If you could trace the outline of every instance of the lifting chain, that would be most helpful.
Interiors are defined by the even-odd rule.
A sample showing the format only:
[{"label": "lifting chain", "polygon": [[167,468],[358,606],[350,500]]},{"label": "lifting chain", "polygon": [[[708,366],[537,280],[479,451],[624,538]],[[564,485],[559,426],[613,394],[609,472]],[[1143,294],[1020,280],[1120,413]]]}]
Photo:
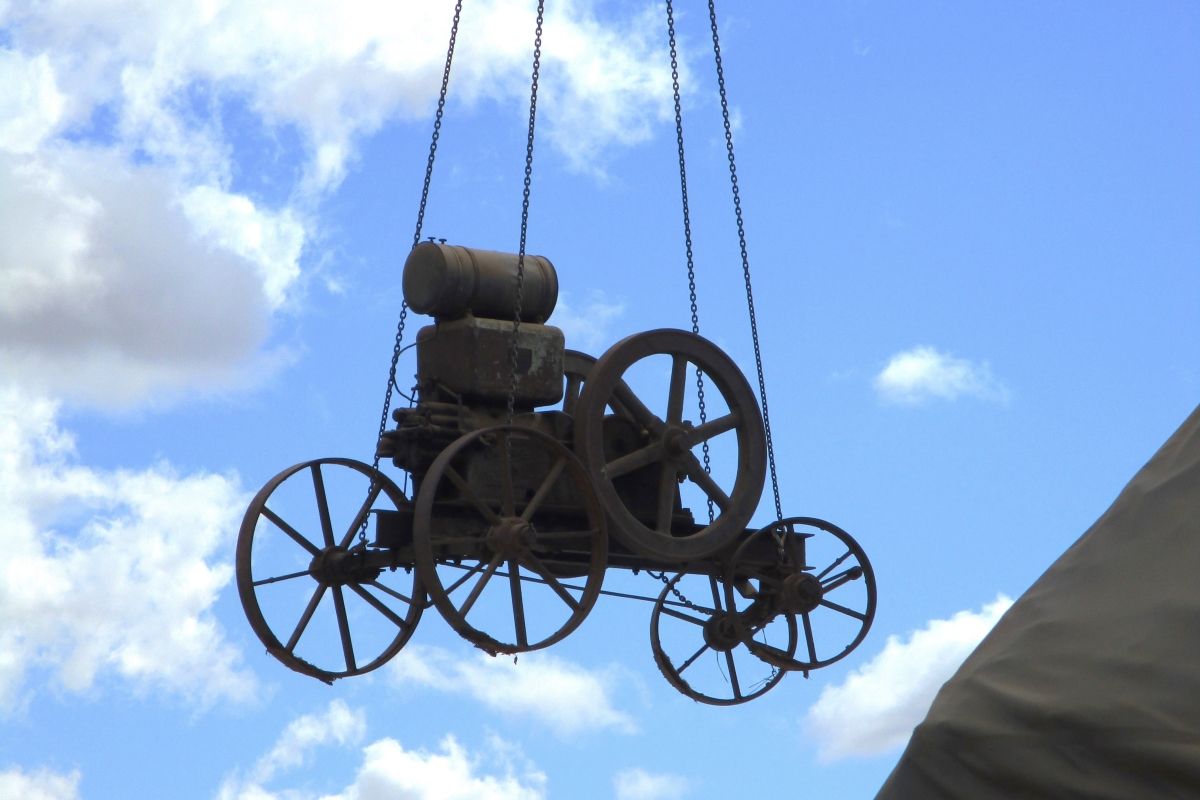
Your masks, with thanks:
[{"label": "lifting chain", "polygon": [[[457,0],[455,7],[427,159],[412,245],[414,249],[420,241],[428,200],[446,101],[462,7],[462,0]],[[378,433],[376,440],[376,451],[372,460],[373,475],[378,474],[380,459],[378,443],[386,431],[393,391],[399,391],[396,381],[396,372],[402,346],[408,312],[407,301],[403,299],[396,332]],[[365,517],[359,531],[359,545],[365,548],[367,521]],[[371,495],[376,491],[377,483],[373,477],[370,491]]]},{"label": "lifting chain", "polygon": [[[685,250],[691,312],[692,332],[698,336],[700,331],[689,202],[688,195],[677,47],[674,23],[672,0],[666,0],[666,4],[675,118]],[[698,395],[700,422],[702,426],[707,420],[703,374],[698,365],[695,376]],[[711,459],[709,443],[707,439],[702,443],[703,465],[706,473],[711,475]],[[713,499],[707,497],[707,508],[709,524],[715,519]]]},{"label": "lifting chain", "polygon": [[[538,1],[532,69],[529,114],[524,172],[516,287],[515,310],[509,351],[510,369],[510,382],[507,400],[507,425],[512,425],[517,388],[519,363],[518,335],[522,310],[524,273],[535,137],[535,129],[544,15],[544,0]],[[511,464],[511,437],[505,437],[505,447]]]},{"label": "lifting chain", "polygon": [[783,519],[778,479],[774,454],[765,380],[753,296],[746,238],[737,176],[732,133],[720,47],[715,4],[715,0],[709,0],[708,4],[715,64],[716,68],[736,223],[745,285],[747,302],[760,396],[776,515],[776,519]]}]

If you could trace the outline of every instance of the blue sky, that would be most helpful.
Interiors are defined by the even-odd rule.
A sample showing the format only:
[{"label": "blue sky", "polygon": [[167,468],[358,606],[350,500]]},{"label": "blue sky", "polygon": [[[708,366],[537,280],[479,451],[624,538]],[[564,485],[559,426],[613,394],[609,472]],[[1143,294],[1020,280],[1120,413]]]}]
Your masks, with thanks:
[{"label": "blue sky", "polygon": [[[316,457],[371,458],[450,16],[448,3],[30,3],[0,2],[0,510],[0,798],[710,798],[761,788],[852,798],[873,796],[938,688],[1004,610],[1095,518],[1196,404],[1200,389],[1200,14],[1191,4],[722,4],[722,40],[785,514],[828,518],[861,541],[878,574],[879,611],[868,639],[845,660],[733,709],[696,705],[661,680],[648,648],[649,604],[604,597],[571,638],[516,662],[482,656],[430,610],[400,657],[374,673],[325,686],[267,657],[243,616],[232,574],[237,527],[251,495],[281,468]],[[598,355],[621,337],[647,329],[690,326],[662,8],[653,3],[549,2],[528,247],[556,263],[562,291],[554,317],[571,346]],[[530,3],[467,0],[425,233],[501,251],[517,248],[532,19]],[[677,2],[702,332],[754,373],[704,7]],[[768,491],[753,522],[774,517]]]}]

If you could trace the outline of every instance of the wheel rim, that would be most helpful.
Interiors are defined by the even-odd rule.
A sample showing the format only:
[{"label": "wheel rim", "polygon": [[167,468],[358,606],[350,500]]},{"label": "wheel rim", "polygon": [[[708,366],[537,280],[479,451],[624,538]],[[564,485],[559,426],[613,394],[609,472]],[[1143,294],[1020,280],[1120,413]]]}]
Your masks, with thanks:
[{"label": "wheel rim", "polygon": [[[792,516],[758,530],[739,546],[731,561],[731,573],[747,580],[782,613],[797,616],[801,631],[801,639],[793,654],[771,647],[760,648],[758,654],[766,661],[785,670],[806,672],[833,664],[845,657],[863,641],[873,623],[877,596],[873,569],[863,549],[853,537],[832,523],[814,518]],[[775,564],[765,564],[760,557],[754,565],[748,555],[752,550],[782,552]],[[782,549],[776,545],[776,533],[782,538]]]},{"label": "wheel rim", "polygon": [[327,682],[376,669],[397,653],[411,637],[426,603],[424,592],[411,564],[386,567],[380,551],[355,545],[355,537],[372,510],[396,510],[408,502],[394,482],[368,465],[351,459],[328,458],[300,463],[283,471],[267,482],[250,503],[240,529],[236,560],[236,578],[242,606],[252,627],[271,655],[293,670]]},{"label": "wheel rim", "polygon": [[[637,552],[677,562],[707,557],[733,541],[749,521],[761,496],[766,474],[766,444],[761,415],[751,388],[732,360],[716,346],[695,334],[674,330],[657,330],[634,335],[617,343],[598,360],[579,397],[575,419],[575,445],[614,524],[614,533]],[[629,370],[655,356],[669,356],[671,363],[665,413],[661,418],[629,391],[624,379]],[[693,483],[720,511],[708,525],[683,534],[671,528],[678,491],[676,480],[680,474]],[[604,412],[616,398],[642,428],[642,443],[632,451],[613,456],[605,452]],[[730,488],[722,487],[707,471],[694,451],[726,433],[736,438],[735,474]],[[706,386],[715,388],[727,411],[697,426],[684,418],[684,408],[697,368],[704,374]],[[656,470],[655,499],[650,524],[629,508],[614,482],[632,474],[648,474]]]},{"label": "wheel rim", "polygon": [[[533,429],[501,426],[469,432],[441,452],[425,475],[417,499],[414,522],[414,555],[430,598],[448,624],[465,639],[490,653],[517,653],[541,649],[561,640],[580,625],[598,599],[607,562],[607,530],[603,512],[579,460],[556,439]],[[475,452],[494,462],[497,491],[493,497],[473,484],[463,465]],[[524,478],[523,458],[546,466],[532,483]],[[586,568],[583,584],[560,577],[572,569]],[[564,510],[563,497],[574,498],[571,508]]]},{"label": "wheel rim", "polygon": [[[668,682],[687,697],[711,705],[736,705],[758,698],[779,683],[786,671],[758,657],[754,636],[766,639],[765,625],[756,626],[753,633],[747,634],[733,622],[742,611],[730,598],[723,581],[711,576],[680,574],[667,583],[660,594],[651,615],[651,646],[655,662]],[[783,652],[794,651],[797,639],[795,619],[786,616],[772,619],[775,625],[771,632],[781,643]]]}]

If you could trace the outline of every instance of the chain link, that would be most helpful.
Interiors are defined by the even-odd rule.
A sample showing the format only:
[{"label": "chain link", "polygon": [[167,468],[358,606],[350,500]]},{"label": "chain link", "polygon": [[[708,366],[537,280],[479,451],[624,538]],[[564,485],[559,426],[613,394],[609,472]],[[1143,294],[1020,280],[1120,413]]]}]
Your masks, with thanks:
[{"label": "chain link", "polygon": [[[522,311],[524,275],[535,137],[535,129],[544,15],[544,0],[538,0],[532,71],[529,114],[524,173],[515,306],[512,334],[510,345],[510,383],[507,401],[507,425],[512,425],[517,388],[519,363],[518,335]],[[505,437],[505,445],[508,449],[511,463],[511,437]]]},{"label": "chain link", "polygon": [[656,572],[650,569],[646,569],[647,574],[661,581],[669,589],[671,593],[678,601],[691,610],[704,613],[704,610],[691,601],[676,588],[678,582],[668,578],[665,571],[661,572]]},{"label": "chain link", "polygon": [[[692,332],[698,336],[700,331],[689,200],[688,194],[677,46],[674,22],[672,0],[666,0],[666,5],[677,144],[685,250],[691,312]],[[702,426],[707,420],[705,391],[702,369],[697,365],[695,375],[698,396],[700,422]],[[706,474],[711,474],[711,458],[709,442],[706,438],[702,443],[703,463]],[[706,496],[709,524],[714,521],[715,513],[713,500]]]},{"label": "chain link", "polygon": [[[430,190],[437,149],[439,142],[462,7],[462,0],[456,1],[429,149],[413,237],[412,247],[415,248],[420,241]],[[373,475],[378,474],[380,459],[378,443],[386,432],[393,392],[398,390],[396,375],[409,310],[406,299],[402,299],[402,305],[398,321],[377,437],[375,452],[372,463]],[[368,519],[364,518],[358,536],[360,545],[365,547]],[[373,494],[377,487],[377,482],[373,476],[369,492]]]},{"label": "chain link", "polygon": [[709,0],[708,5],[717,76],[736,222],[758,381],[774,500],[777,520],[783,518],[770,421],[764,372],[752,289],[749,260],[735,159],[733,139],[719,39],[715,0]]}]

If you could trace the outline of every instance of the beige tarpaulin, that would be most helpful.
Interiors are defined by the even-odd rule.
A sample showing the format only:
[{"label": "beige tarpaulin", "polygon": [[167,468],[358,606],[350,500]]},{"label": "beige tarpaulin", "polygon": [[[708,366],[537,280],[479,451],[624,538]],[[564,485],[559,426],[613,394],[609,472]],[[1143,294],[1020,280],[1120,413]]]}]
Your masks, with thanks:
[{"label": "beige tarpaulin", "polygon": [[1122,491],[1111,507],[1013,606],[941,690],[876,800],[1028,798],[1200,798],[1200,408],[1196,410]]}]

